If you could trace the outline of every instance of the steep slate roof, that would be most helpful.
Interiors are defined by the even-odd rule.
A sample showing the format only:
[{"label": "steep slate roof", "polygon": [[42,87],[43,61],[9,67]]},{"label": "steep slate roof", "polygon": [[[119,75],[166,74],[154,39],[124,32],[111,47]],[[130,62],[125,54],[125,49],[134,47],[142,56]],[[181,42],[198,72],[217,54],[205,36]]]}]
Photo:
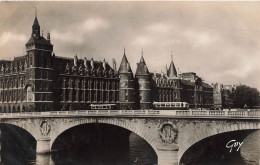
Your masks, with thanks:
[{"label": "steep slate roof", "polygon": [[143,57],[143,55],[142,55],[139,63],[137,63],[136,75],[149,75],[149,72],[147,66]]},{"label": "steep slate roof", "polygon": [[214,88],[212,86],[208,84],[203,82],[202,85],[203,87],[208,88]]},{"label": "steep slate roof", "polygon": [[[30,38],[26,44],[26,45],[34,43],[46,45],[53,45],[48,41],[44,38],[45,37],[38,35],[40,36],[35,37],[33,34],[34,32],[34,28],[38,28],[36,29],[40,30],[40,27],[39,22],[37,17],[36,15],[33,23],[33,30],[32,34]],[[40,34],[40,31],[37,32]]]},{"label": "steep slate roof", "polygon": [[33,26],[38,27],[40,27],[37,17],[38,16],[36,16],[33,23]]},{"label": "steep slate roof", "polygon": [[[59,72],[63,73],[65,71],[67,64],[71,69],[74,65],[74,58],[69,58],[56,56],[55,59],[55,70],[56,68]],[[95,69],[99,68],[103,68],[103,61],[94,61],[94,67]],[[84,68],[84,60],[82,59],[78,59],[77,62],[77,67],[80,67],[82,65]],[[91,60],[87,60],[87,66],[90,70],[91,68]],[[106,63],[106,70],[108,70],[108,72],[111,68],[112,69],[109,64]]]},{"label": "steep slate roof", "polygon": [[132,73],[132,71],[129,63],[125,54],[125,52],[122,59],[119,69],[119,71],[117,72],[122,73]]},{"label": "steep slate roof", "polygon": [[188,80],[181,80],[181,83],[187,85],[191,86],[195,86],[195,82],[192,82]]},{"label": "steep slate roof", "polygon": [[173,59],[170,64],[170,66],[168,72],[168,77],[177,77],[177,72],[175,66],[173,62]]},{"label": "steep slate roof", "polygon": [[37,38],[33,36],[31,36],[27,43],[26,44],[26,45],[34,43],[48,45],[53,45],[43,37],[41,36],[38,37],[40,38]]}]

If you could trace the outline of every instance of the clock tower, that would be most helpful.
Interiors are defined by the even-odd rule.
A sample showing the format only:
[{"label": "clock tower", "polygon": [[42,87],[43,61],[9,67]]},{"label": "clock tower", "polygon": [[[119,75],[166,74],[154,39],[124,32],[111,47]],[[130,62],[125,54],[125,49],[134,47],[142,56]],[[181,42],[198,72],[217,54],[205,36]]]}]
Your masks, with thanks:
[{"label": "clock tower", "polygon": [[49,111],[53,109],[52,93],[53,83],[53,63],[52,65],[53,58],[52,53],[53,55],[53,46],[50,40],[50,33],[47,34],[47,39],[44,38],[42,33],[40,36],[40,27],[38,19],[36,13],[32,27],[32,32],[31,36],[29,40],[25,45],[27,54],[26,53],[27,64],[26,73],[27,77],[27,81],[25,86],[25,90],[27,95],[27,105],[26,107],[27,111]]}]

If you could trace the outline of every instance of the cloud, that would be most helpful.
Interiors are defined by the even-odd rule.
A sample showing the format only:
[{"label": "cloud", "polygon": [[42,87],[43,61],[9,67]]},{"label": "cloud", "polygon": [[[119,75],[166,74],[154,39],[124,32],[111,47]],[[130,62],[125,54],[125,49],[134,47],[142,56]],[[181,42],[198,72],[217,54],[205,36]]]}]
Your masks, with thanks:
[{"label": "cloud", "polygon": [[171,28],[171,25],[164,23],[154,23],[152,24],[147,27],[147,31],[153,33],[166,33],[170,32]]},{"label": "cloud", "polygon": [[92,35],[97,32],[101,30],[109,28],[110,26],[109,22],[107,20],[99,18],[89,18],[84,21],[84,22],[71,25],[69,25],[67,29],[63,31],[60,31],[57,29],[52,30],[51,33],[53,40],[58,40],[58,41],[74,43],[78,44],[82,44],[84,40],[87,35]]},{"label": "cloud", "polygon": [[27,38],[24,34],[18,34],[11,32],[4,32],[0,37],[0,47],[4,47],[4,45],[11,44],[13,43],[11,42],[25,42]]},{"label": "cloud", "polygon": [[145,46],[150,44],[154,42],[153,41],[154,39],[152,37],[143,35],[141,36],[139,36],[134,39],[133,44],[136,45],[141,46]]},{"label": "cloud", "polygon": [[202,47],[213,44],[217,41],[218,41],[218,37],[215,35],[211,33],[208,33],[206,30],[202,31],[195,29],[190,29],[183,32],[184,38],[185,36],[188,40],[193,41],[194,41],[193,43],[195,48],[200,47]]},{"label": "cloud", "polygon": [[[260,67],[257,62],[260,61],[260,31],[256,29],[260,26],[260,2],[214,2],[76,2],[37,2],[39,20],[41,27],[44,31],[50,30],[52,42],[56,56],[63,56],[72,57],[77,53],[83,57],[92,58],[96,60],[109,59],[115,58],[120,63],[123,53],[123,48],[126,48],[127,57],[134,72],[136,68],[135,63],[140,60],[142,47],[144,51],[144,57],[150,71],[155,71],[159,72],[164,68],[166,64],[169,66],[171,53],[173,50],[173,58],[176,68],[180,68],[181,72],[195,72],[204,78],[206,82],[216,82],[230,84],[238,84],[239,82],[251,85],[260,89],[260,79],[256,76],[259,73]],[[3,2],[0,6],[1,15],[0,16],[0,58],[7,58],[21,55],[24,45],[29,38],[31,33],[31,27],[34,17],[34,2]]]}]

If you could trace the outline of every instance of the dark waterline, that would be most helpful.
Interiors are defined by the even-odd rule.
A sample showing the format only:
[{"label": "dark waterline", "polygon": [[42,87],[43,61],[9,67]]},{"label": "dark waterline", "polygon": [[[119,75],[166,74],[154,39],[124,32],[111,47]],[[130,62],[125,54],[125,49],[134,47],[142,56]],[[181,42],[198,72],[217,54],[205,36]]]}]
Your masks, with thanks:
[{"label": "dark waterline", "polygon": [[[37,165],[47,165],[45,164],[54,165],[74,165],[72,164],[78,165],[82,164],[95,165],[126,165],[130,164],[141,165],[151,165],[157,163],[157,159],[155,154],[151,147],[142,139],[138,136],[134,134],[130,134],[129,139],[129,144],[127,150],[123,149],[126,147],[118,148],[111,148],[110,151],[108,146],[104,149],[99,149],[97,153],[95,150],[88,150],[84,151],[75,149],[65,150],[59,152],[55,152],[51,154],[44,155],[35,154],[35,149],[34,151],[35,144],[32,145],[32,139],[27,135],[23,132],[18,131],[15,129],[5,132],[1,137],[1,164],[14,165],[24,164]],[[243,140],[243,144],[240,150],[240,154],[235,154],[229,157],[228,159],[219,157],[220,158],[215,158],[219,156],[218,154],[205,155],[206,159],[201,159],[189,164],[206,165],[249,165],[259,165],[260,143],[259,145],[260,132],[259,130],[252,133]]]},{"label": "dark waterline", "polygon": [[36,165],[40,164],[67,165],[78,165],[82,164],[95,165],[128,165],[132,164],[141,165],[148,165],[157,164],[157,157],[150,145],[137,135],[127,131],[122,131],[122,128],[112,127],[108,125],[97,126],[91,126],[91,128],[87,126],[80,127],[66,132],[53,143],[54,148],[59,150],[50,154],[35,154],[35,143],[30,135],[21,130],[8,127],[3,128],[1,139],[1,164],[27,164]]}]

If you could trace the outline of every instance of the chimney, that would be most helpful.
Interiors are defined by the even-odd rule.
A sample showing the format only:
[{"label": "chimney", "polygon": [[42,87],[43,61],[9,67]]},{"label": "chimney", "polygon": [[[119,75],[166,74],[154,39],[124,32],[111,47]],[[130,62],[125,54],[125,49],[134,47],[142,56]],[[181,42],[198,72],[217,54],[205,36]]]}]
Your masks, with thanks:
[{"label": "chimney", "polygon": [[92,57],[91,59],[91,66],[93,70],[94,68],[94,61]]},{"label": "chimney", "polygon": [[84,66],[87,67],[87,59],[88,58],[84,57]]},{"label": "chimney", "polygon": [[106,69],[106,62],[104,58],[102,65],[103,65],[103,69]]},{"label": "chimney", "polygon": [[113,70],[116,71],[117,70],[116,65],[116,61],[113,57],[112,61],[113,65]]},{"label": "chimney", "polygon": [[78,59],[76,54],[74,57],[74,66],[77,66],[77,61]]}]

